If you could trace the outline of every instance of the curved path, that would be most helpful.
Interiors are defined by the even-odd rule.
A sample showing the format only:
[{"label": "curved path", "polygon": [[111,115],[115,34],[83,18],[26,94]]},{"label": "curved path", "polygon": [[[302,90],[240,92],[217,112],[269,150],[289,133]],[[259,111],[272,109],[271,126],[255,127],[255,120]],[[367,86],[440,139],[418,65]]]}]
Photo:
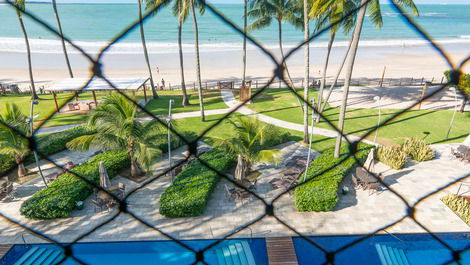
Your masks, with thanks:
[{"label": "curved path", "polygon": [[[288,129],[304,132],[303,125],[282,120],[278,119],[262,114],[256,112],[244,106],[242,106],[236,111],[242,114],[249,116],[253,116],[259,120],[270,124]],[[234,109],[243,103],[237,100],[236,100],[233,94],[232,90],[226,89],[221,89],[221,96],[226,105],[231,109]],[[322,128],[314,127],[313,130],[313,134],[318,135],[335,138],[337,137],[337,131]],[[360,140],[360,137],[352,135],[346,135],[346,136],[350,142]],[[376,145],[374,142],[363,139],[362,141],[367,143]],[[309,125],[309,133],[312,133]]]}]

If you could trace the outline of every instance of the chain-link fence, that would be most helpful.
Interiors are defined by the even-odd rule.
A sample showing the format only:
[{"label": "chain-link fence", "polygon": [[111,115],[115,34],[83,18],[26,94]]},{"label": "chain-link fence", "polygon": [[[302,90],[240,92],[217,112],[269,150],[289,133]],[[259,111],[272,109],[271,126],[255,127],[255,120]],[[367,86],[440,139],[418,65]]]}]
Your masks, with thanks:
[{"label": "chain-link fence", "polygon": [[[460,258],[463,252],[467,251],[470,247],[463,250],[456,250],[420,222],[415,216],[415,208],[429,197],[468,177],[469,175],[458,176],[449,183],[418,199],[411,205],[406,198],[380,178],[374,175],[378,182],[400,199],[406,209],[406,215],[384,226],[378,228],[373,232],[355,239],[333,251],[329,251],[313,239],[297,231],[295,227],[287,223],[277,216],[274,204],[284,195],[298,187],[304,185],[309,181],[301,182],[278,195],[273,200],[268,201],[239,183],[225,173],[218,170],[212,165],[197,156],[197,145],[200,140],[224,121],[230,117],[248,102],[257,97],[270,86],[275,88],[277,79],[282,81],[300,101],[307,105],[310,111],[314,109],[310,102],[306,101],[299,95],[286,78],[283,63],[294,53],[338,24],[344,19],[350,16],[354,16],[372,0],[365,2],[339,20],[315,32],[305,41],[289,51],[284,58],[280,61],[266,48],[249,34],[246,34],[247,39],[270,59],[274,65],[272,78],[252,94],[251,98],[234,108],[208,127],[194,139],[187,139],[173,127],[168,128],[175,135],[181,139],[195,158],[209,170],[214,171],[221,177],[240,189],[250,193],[257,200],[264,204],[264,212],[253,220],[242,225],[200,250],[194,249],[178,238],[135,214],[127,199],[141,189],[166,175],[187,162],[190,156],[176,163],[162,173],[151,177],[141,185],[131,191],[122,199],[88,179],[60,165],[36,147],[35,138],[20,131],[15,131],[29,142],[30,150],[34,150],[44,159],[67,172],[74,175],[100,191],[106,193],[119,203],[118,211],[114,212],[112,216],[89,231],[85,231],[72,242],[60,242],[54,239],[46,233],[19,223],[0,212],[1,217],[26,231],[62,248],[65,254],[61,263],[70,257],[79,263],[85,263],[73,254],[72,246],[114,220],[120,215],[127,215],[148,228],[161,234],[189,251],[193,252],[195,256],[195,263],[206,263],[204,259],[204,253],[227,239],[248,228],[266,217],[273,217],[288,230],[299,236],[324,253],[325,264],[334,264],[336,255],[356,245],[381,231],[398,224],[407,218],[411,219],[420,227],[451,252],[453,257],[448,263],[456,262],[460,264]],[[446,61],[448,68],[452,69],[451,80],[446,83],[439,84],[440,88],[427,95],[408,108],[399,111],[381,122],[377,128],[372,128],[363,134],[355,141],[350,141],[336,126],[329,117],[319,114],[328,125],[342,135],[348,144],[348,154],[340,159],[332,166],[315,174],[312,178],[319,176],[337,167],[347,159],[353,157],[357,163],[362,164],[356,156],[360,150],[357,144],[381,127],[385,126],[409,110],[446,89],[451,84],[457,84],[463,66],[470,60],[470,56],[458,64],[454,63],[443,48],[430,37],[398,4],[399,0],[391,0],[390,4],[408,25],[412,29],[432,46],[437,53]],[[131,32],[139,28],[140,23],[149,20],[153,13],[163,8],[167,1],[163,1],[144,14],[142,21],[137,20],[126,28],[106,45],[96,57],[89,54],[66,35],[62,36],[56,29],[28,11],[19,9],[11,0],[6,3],[55,35],[80,52],[92,66],[88,80],[79,92],[83,92],[94,78],[102,79],[111,87],[131,101],[144,113],[163,126],[168,127],[167,121],[154,115],[116,87],[103,73],[101,60],[108,50]],[[210,3],[200,0],[198,2],[227,26],[242,36],[245,34],[243,29],[228,19]],[[72,96],[58,107],[61,108],[74,99]],[[37,130],[54,116],[52,115],[43,121]],[[8,125],[2,122],[4,127]]]}]

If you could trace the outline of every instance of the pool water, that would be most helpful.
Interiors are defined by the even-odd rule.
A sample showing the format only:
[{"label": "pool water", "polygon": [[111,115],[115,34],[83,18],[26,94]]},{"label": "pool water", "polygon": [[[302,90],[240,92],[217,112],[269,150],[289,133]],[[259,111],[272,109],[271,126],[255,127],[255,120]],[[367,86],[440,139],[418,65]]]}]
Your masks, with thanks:
[{"label": "pool water", "polygon": [[[408,264],[391,258],[391,262],[387,263],[383,263],[380,258],[380,252],[382,252],[383,257],[388,255],[393,256],[397,253],[402,253],[409,265],[423,265],[444,264],[452,260],[452,253],[447,248],[437,241],[430,234],[398,234],[394,235],[376,235],[361,242],[335,255],[334,264],[360,265],[367,264]],[[309,265],[322,264],[327,260],[322,251],[304,239],[300,238],[294,238],[294,243],[299,263]],[[335,251],[363,237],[358,235],[352,236],[326,236],[308,237],[313,241],[328,251]],[[470,248],[470,233],[438,233],[437,236],[455,250],[461,250]],[[470,264],[470,250],[466,250],[462,255],[461,264]],[[384,252],[395,252],[385,255],[383,255]]]},{"label": "pool water", "polygon": [[[77,243],[72,246],[73,255],[86,264],[111,264],[115,265],[134,264],[164,264],[173,265],[193,264],[196,260],[195,254],[186,248],[172,241],[140,241],[138,242],[120,242],[86,243]],[[255,264],[268,265],[265,239],[228,239],[204,252],[204,259],[207,264],[219,264],[216,253],[217,249],[222,249],[227,246],[237,243],[242,243],[250,248]],[[27,250],[23,245],[16,245],[7,255],[4,259],[4,264],[12,264],[31,248],[36,247],[56,249],[61,249],[55,245],[45,244],[38,244],[36,245],[30,245]],[[192,249],[199,251],[217,241],[213,240],[188,240],[182,242]],[[80,264],[71,258],[68,258],[63,264],[70,265]]]},{"label": "pool water", "polygon": [[[335,255],[334,264],[362,265],[367,264],[390,265],[424,265],[443,264],[452,260],[452,253],[429,234],[404,234],[388,235],[384,234],[371,237],[360,242]],[[172,241],[139,241],[137,242],[119,242],[77,243],[72,246],[73,255],[86,264],[111,264],[115,265],[134,264],[163,264],[174,265],[193,264],[196,260],[195,253]],[[204,252],[204,259],[207,264],[237,264],[220,262],[221,250],[225,250],[229,256],[241,250],[247,252],[254,258],[250,261],[246,261],[238,264],[247,264],[267,265],[268,261],[265,238],[259,238],[254,239],[228,239]],[[323,252],[304,239],[298,237],[293,239],[299,265],[312,265],[325,263],[326,259]],[[319,236],[308,237],[328,251],[335,251],[363,237],[363,235],[349,235],[347,236]],[[0,261],[0,265],[7,264],[13,264],[33,248],[46,248],[50,250],[61,250],[56,246],[49,244],[38,244],[36,245],[15,245],[4,258]],[[436,235],[454,249],[459,250],[470,248],[470,233],[441,233]],[[217,241],[213,240],[187,240],[182,242],[195,251],[201,250]],[[461,264],[470,264],[470,249],[462,254]],[[63,264],[71,265],[79,264],[69,257]],[[236,251],[234,246],[240,247]],[[42,263],[30,263],[38,265]]]}]

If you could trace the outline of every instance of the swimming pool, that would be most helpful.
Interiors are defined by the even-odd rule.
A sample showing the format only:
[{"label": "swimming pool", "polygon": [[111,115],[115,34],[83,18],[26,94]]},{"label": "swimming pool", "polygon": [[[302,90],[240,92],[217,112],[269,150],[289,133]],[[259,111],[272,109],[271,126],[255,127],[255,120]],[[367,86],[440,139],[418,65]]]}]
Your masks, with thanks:
[{"label": "swimming pool", "polygon": [[[452,253],[440,243],[428,234],[398,234],[392,235],[382,234],[376,235],[357,244],[339,253],[335,257],[335,264],[361,265],[366,264],[394,264],[425,265],[444,264],[452,259]],[[294,238],[294,243],[299,263],[308,265],[323,264],[326,260],[325,255],[317,248],[302,238]],[[328,251],[334,251],[364,236],[353,235],[355,236],[326,236],[308,237]],[[437,233],[436,235],[456,250],[462,250],[470,247],[470,233]],[[470,251],[463,252],[461,264],[470,264]]]},{"label": "swimming pool", "polygon": [[[394,264],[425,265],[442,264],[452,259],[452,253],[428,234],[405,234],[385,235],[376,235],[353,246],[335,256],[335,264],[372,264],[385,265]],[[172,241],[140,241],[136,242],[117,242],[79,243],[72,246],[73,254],[82,261],[88,264],[111,264],[115,265],[132,264],[164,264],[173,265],[192,264],[196,259],[194,253]],[[261,238],[251,239],[229,239],[204,252],[204,259],[209,264],[220,265],[231,264],[268,265],[268,260],[265,239]],[[54,264],[64,254],[58,247],[49,244],[25,245],[15,245],[0,263],[5,265],[20,264],[21,259],[31,261],[36,265]],[[321,264],[325,262],[325,256],[321,251],[302,238],[297,237],[293,239],[299,265],[310,265]],[[346,236],[321,236],[309,237],[328,251],[334,251],[361,237],[361,235]],[[441,233],[436,235],[442,239],[453,248],[459,250],[470,247],[470,233]],[[214,240],[187,240],[182,242],[197,251],[215,242]],[[463,254],[462,264],[470,264],[470,250]],[[63,264],[71,265],[77,263],[68,258]]]},{"label": "swimming pool", "polygon": [[[174,242],[170,241],[140,241],[138,242],[113,242],[91,243],[79,243],[72,246],[72,250],[75,256],[87,264],[111,264],[115,265],[134,264],[165,264],[174,265],[191,264],[195,262],[196,258],[194,253]],[[265,239],[229,239],[204,252],[204,260],[209,264],[231,264],[229,260],[236,260],[244,264],[255,264],[268,265]],[[26,264],[56,264],[61,258],[63,254],[61,250],[57,246],[48,244],[29,245],[26,249],[23,245],[15,245],[3,259],[3,264],[20,264],[24,260],[28,260]],[[188,240],[182,242],[197,251],[201,250],[216,240]],[[61,264],[71,265],[79,264],[70,258]]]}]

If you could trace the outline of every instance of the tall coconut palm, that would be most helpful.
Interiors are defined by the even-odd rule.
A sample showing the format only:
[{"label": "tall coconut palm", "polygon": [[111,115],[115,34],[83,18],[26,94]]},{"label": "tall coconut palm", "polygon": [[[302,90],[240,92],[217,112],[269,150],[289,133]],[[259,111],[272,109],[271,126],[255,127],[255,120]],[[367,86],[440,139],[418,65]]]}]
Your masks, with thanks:
[{"label": "tall coconut palm", "polygon": [[[346,71],[345,82],[343,88],[343,93],[339,117],[337,138],[336,140],[334,156],[339,157],[341,148],[342,138],[341,136],[344,130],[344,123],[348,96],[351,79],[360,38],[364,19],[367,11],[372,22],[376,27],[380,28],[383,24],[379,0],[361,0],[361,7],[358,14],[356,23],[352,38],[351,47],[351,52]],[[416,16],[418,14],[418,10],[412,0],[403,0],[398,2],[402,6],[410,8]]]},{"label": "tall coconut palm", "polygon": [[[339,28],[342,27],[346,36],[352,29],[354,27],[356,16],[345,16],[356,8],[357,8],[356,1],[346,0],[315,0],[309,12],[309,16],[317,21],[315,29],[319,30],[325,26],[326,24],[331,25],[335,23],[338,23],[330,29],[326,55],[321,79],[317,102],[320,113],[323,97],[323,93],[326,82],[326,75],[331,51],[336,34]],[[341,72],[342,67],[341,66],[337,72]],[[345,61],[344,59],[342,65],[343,65]]]},{"label": "tall coconut palm", "polygon": [[[198,90],[199,103],[200,107],[201,117],[201,121],[205,121],[204,107],[202,89],[202,83],[200,69],[200,64],[199,43],[199,38],[198,27],[195,9],[195,5],[199,5],[197,4],[200,3],[195,0],[186,0],[190,6],[193,20],[194,31],[195,47],[196,70],[196,74]],[[204,6],[202,5],[201,4],[200,9],[201,15],[204,11]]]},{"label": "tall coconut palm", "polygon": [[142,5],[141,0],[137,0],[138,6],[140,32],[142,45],[143,47],[144,55],[148,70],[149,74],[150,81],[152,93],[152,95],[154,99],[158,99],[158,95],[155,88],[151,67],[146,44],[144,29],[142,11]]},{"label": "tall coconut palm", "polygon": [[14,3],[19,21],[25,40],[27,51],[28,65],[30,82],[31,86],[32,99],[38,99],[38,96],[36,92],[35,87],[32,68],[31,52],[30,47],[29,41],[27,33],[22,17],[22,11],[26,10],[25,0],[15,0]]},{"label": "tall coconut palm", "polygon": [[[278,27],[278,35],[279,47],[282,59],[285,58],[283,50],[282,30],[282,26],[286,21],[299,29],[303,29],[303,22],[301,9],[297,1],[299,0],[259,0],[252,2],[250,9],[247,14],[247,17],[255,20],[248,26],[248,30],[256,30],[271,26],[272,20],[276,20]],[[284,61],[283,65],[292,84],[292,80],[287,67],[287,63]]]},{"label": "tall coconut palm", "polygon": [[56,0],[52,0],[52,3],[53,9],[56,19],[57,24],[61,38],[61,42],[66,62],[66,64],[68,68],[69,75],[72,79],[74,77],[73,73],[69,59],[66,47],[64,37],[63,39],[63,34],[62,27],[58,11],[57,7]]},{"label": "tall coconut palm", "polygon": [[247,31],[247,16],[248,4],[248,0],[244,0],[244,13],[243,20],[244,18],[243,34],[244,32],[243,41],[243,67],[242,82],[242,86],[245,86],[246,76],[246,64],[247,62],[246,57],[246,53],[247,35],[246,37]]},{"label": "tall coconut palm", "polygon": [[131,162],[131,176],[135,177],[140,176],[144,173],[142,167],[148,171],[152,160],[161,154],[161,150],[154,144],[156,140],[165,136],[162,126],[154,120],[144,123],[140,122],[137,116],[137,106],[120,94],[111,94],[105,98],[101,104],[95,109],[90,112],[88,117],[87,126],[96,130],[96,134],[81,136],[67,143],[67,148],[74,150],[83,151],[93,148],[100,148],[103,150],[113,150],[126,151],[130,158]]},{"label": "tall coconut palm", "polygon": [[241,118],[241,117],[234,120],[227,120],[232,126],[235,133],[235,137],[226,139],[217,139],[217,145],[227,148],[232,152],[238,154],[238,161],[235,172],[235,179],[241,180],[248,176],[250,172],[251,164],[257,162],[275,163],[279,161],[280,155],[280,151],[276,149],[263,150],[263,146],[268,139],[269,134],[274,130],[272,125],[261,124],[257,119],[249,118]]},{"label": "tall coconut palm", "polygon": [[6,103],[4,113],[0,117],[1,122],[0,125],[0,154],[6,155],[14,158],[18,168],[18,177],[23,177],[26,173],[26,169],[23,163],[24,158],[29,154],[29,142],[24,136],[29,135],[29,127],[27,121],[27,116],[21,112],[19,108],[16,104]]},{"label": "tall coconut palm", "polygon": [[305,102],[303,115],[304,121],[304,143],[309,143],[308,124],[308,112],[309,106],[308,108],[309,76],[309,58],[310,54],[309,49],[309,24],[310,20],[308,14],[309,9],[309,5],[308,0],[303,0],[303,4],[304,36],[304,41],[308,41],[304,46],[304,100]]},{"label": "tall coconut palm", "polygon": [[[183,92],[182,106],[188,106],[189,104],[185,82],[184,67],[183,53],[182,44],[182,28],[183,24],[186,20],[189,14],[189,9],[187,5],[184,0],[175,0],[172,9],[172,14],[178,18],[178,44],[180,71],[181,82],[182,94]],[[146,0],[146,9],[154,9],[161,5],[165,6],[169,5],[172,1],[164,0]]]}]

